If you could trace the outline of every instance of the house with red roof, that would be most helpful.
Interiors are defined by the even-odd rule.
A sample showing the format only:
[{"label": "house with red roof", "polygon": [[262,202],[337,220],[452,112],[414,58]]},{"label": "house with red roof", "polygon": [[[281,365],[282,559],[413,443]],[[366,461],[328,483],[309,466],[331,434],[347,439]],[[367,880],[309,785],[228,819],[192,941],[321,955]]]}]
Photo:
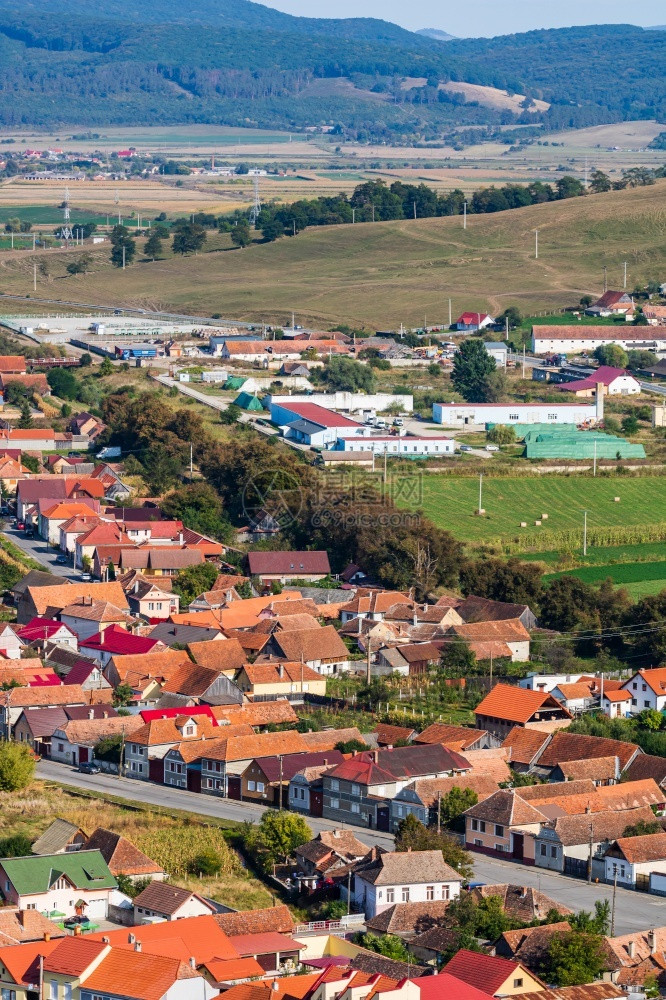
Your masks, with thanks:
[{"label": "house with red roof", "polygon": [[633,297],[625,291],[606,290],[601,297],[591,304],[585,311],[587,315],[599,317],[618,316],[623,316],[627,319],[633,318],[634,308]]},{"label": "house with red roof", "polygon": [[348,417],[315,403],[307,402],[293,403],[283,402],[272,402],[270,407],[271,421],[281,428],[284,437],[312,447],[324,447],[334,443],[340,437],[367,437],[370,433],[370,428],[353,420]]},{"label": "house with red roof", "polygon": [[404,787],[417,778],[442,778],[464,773],[472,768],[464,756],[439,744],[412,746],[358,753],[343,763],[322,774],[323,796],[323,817],[344,823],[348,822],[376,829],[389,830],[391,826],[391,801]]},{"label": "house with red roof", "polygon": [[510,685],[500,683],[495,685],[484,699],[479,703],[474,711],[476,719],[476,728],[486,730],[502,740],[516,726],[550,732],[569,726],[573,717],[570,712],[550,693],[543,691],[532,691]]},{"label": "house with red roof", "polygon": [[150,653],[156,653],[166,649],[166,645],[158,639],[132,634],[120,625],[112,624],[102,631],[82,640],[80,644],[80,652],[85,656],[91,657],[105,667],[112,657],[122,655],[140,655]]},{"label": "house with red roof", "polygon": [[485,313],[481,312],[466,311],[459,316],[455,323],[456,329],[460,332],[470,333],[477,332],[495,323],[494,318]]},{"label": "house with red roof", "polygon": [[579,397],[595,397],[598,385],[603,386],[603,395],[629,395],[638,394],[642,391],[639,381],[625,369],[602,365],[584,379],[558,384],[555,388],[560,391],[570,393]]},{"label": "house with red roof", "polygon": [[74,651],[78,651],[78,637],[69,626],[62,622],[50,618],[35,616],[27,624],[18,629],[16,634],[24,644],[43,648],[47,642],[66,647]]},{"label": "house with red roof", "polygon": [[285,584],[295,580],[305,580],[309,582],[315,582],[329,576],[331,571],[327,551],[250,551],[247,556],[248,572],[250,576],[258,576],[265,585],[275,581]]},{"label": "house with red roof", "polygon": [[546,986],[539,978],[528,970],[522,963],[465,949],[461,949],[447,964],[443,970],[445,974],[476,988],[488,997],[500,998],[544,990]]}]

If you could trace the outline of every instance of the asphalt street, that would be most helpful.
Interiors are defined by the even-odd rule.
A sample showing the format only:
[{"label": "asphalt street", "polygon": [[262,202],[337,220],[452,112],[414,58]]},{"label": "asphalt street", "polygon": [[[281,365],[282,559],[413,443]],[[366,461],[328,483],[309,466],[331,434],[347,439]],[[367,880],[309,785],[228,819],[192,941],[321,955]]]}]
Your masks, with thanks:
[{"label": "asphalt street", "polygon": [[[81,788],[103,795],[114,795],[129,800],[173,810],[184,810],[205,817],[213,817],[241,822],[245,821],[258,822],[267,808],[255,804],[220,798],[127,778],[104,774],[90,775],[80,773],[68,765],[43,760],[38,763],[36,771],[37,777],[58,782],[65,785]],[[370,846],[377,844],[388,850],[393,848],[394,840],[392,835],[353,827],[354,831],[360,840]],[[340,828],[341,823],[308,816],[308,823],[315,833]]]},{"label": "asphalt street", "polygon": [[58,552],[46,544],[43,540],[35,538],[27,538],[24,532],[8,526],[3,529],[3,534],[9,539],[28,556],[40,563],[48,572],[71,580],[80,581],[81,573],[70,565],[61,565],[56,562]]},{"label": "asphalt street", "polygon": [[[536,888],[561,903],[576,911],[581,910],[593,911],[595,899],[606,899],[612,904],[613,886],[604,884],[589,884],[584,880],[573,878],[536,868],[498,859],[476,856],[474,861],[475,879],[491,884],[501,884],[506,883],[521,884]],[[618,887],[616,891],[615,924],[615,934],[620,935],[647,928],[663,926],[666,922],[666,898],[660,897]]]},{"label": "asphalt street", "polygon": [[[185,810],[201,816],[240,821],[258,822],[266,808],[254,804],[200,794],[127,778],[101,774],[93,775],[82,774],[67,765],[41,760],[37,766],[37,777],[72,787],[84,789],[101,795],[114,795],[129,800],[173,810]],[[474,879],[490,884],[519,884],[537,888],[562,904],[576,911],[583,909],[592,912],[596,899],[607,899],[612,903],[613,887],[605,884],[589,884],[585,881],[504,860],[474,856]],[[666,899],[617,887],[616,891],[615,934],[621,934],[666,924]],[[362,842],[369,846],[378,845],[388,850],[393,848],[394,838],[389,834],[348,825]],[[333,829],[341,824],[321,818],[308,817],[307,821],[315,833]]]}]

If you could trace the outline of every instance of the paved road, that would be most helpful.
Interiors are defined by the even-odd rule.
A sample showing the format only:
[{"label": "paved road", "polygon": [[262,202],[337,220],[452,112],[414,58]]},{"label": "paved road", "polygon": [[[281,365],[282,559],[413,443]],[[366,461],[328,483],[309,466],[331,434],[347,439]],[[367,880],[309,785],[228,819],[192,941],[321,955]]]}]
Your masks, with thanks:
[{"label": "paved road", "polygon": [[[195,793],[132,779],[101,774],[95,775],[82,774],[67,765],[48,761],[39,761],[36,771],[38,778],[51,780],[67,785],[85,789],[102,795],[109,794],[150,805],[163,807],[175,811],[181,809],[206,817],[213,817],[239,821],[257,822],[266,809],[259,805]],[[392,849],[394,841],[392,835],[353,827],[358,838],[370,846],[377,844],[387,849]],[[315,833],[340,827],[340,823],[308,816],[308,823]]]},{"label": "paved road", "polygon": [[51,573],[71,580],[80,581],[82,574],[71,566],[56,564],[56,558],[58,553],[41,539],[35,538],[31,539],[26,537],[23,531],[18,531],[14,528],[6,527],[2,533],[27,555],[36,560]]},{"label": "paved road", "polygon": [[[539,869],[501,860],[475,856],[474,865],[476,879],[489,883],[505,883],[522,884],[536,888],[572,909],[593,911],[595,899],[607,899],[612,903],[613,887],[605,884],[590,885],[584,880],[576,879]],[[615,934],[619,935],[646,928],[663,926],[666,922],[666,898],[659,897],[624,889],[618,888],[616,894]]]}]

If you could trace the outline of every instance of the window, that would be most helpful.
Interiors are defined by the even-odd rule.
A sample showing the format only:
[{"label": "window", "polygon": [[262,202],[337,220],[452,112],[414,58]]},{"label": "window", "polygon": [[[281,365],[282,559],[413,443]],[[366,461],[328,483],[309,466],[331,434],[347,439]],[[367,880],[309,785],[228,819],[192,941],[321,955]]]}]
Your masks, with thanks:
[{"label": "window", "polygon": [[255,791],[256,789],[256,785],[255,781],[248,780],[247,787],[248,787],[248,791]]},{"label": "window", "polygon": [[450,896],[450,886],[445,884],[442,888],[442,899],[445,900],[449,900]]},{"label": "window", "polygon": [[555,846],[551,846],[551,858],[557,858],[557,847]]},{"label": "window", "polygon": [[351,794],[354,796],[358,796],[360,793],[360,787],[358,784],[352,783],[351,788]]},{"label": "window", "polygon": [[403,887],[401,891],[401,896],[402,902],[410,902],[410,887]]},{"label": "window", "polygon": [[503,837],[505,833],[505,830],[503,825],[496,824],[495,827],[495,835],[501,837]]},{"label": "window", "polygon": [[475,846],[483,846],[483,842],[481,839],[477,838],[475,838],[474,843]]},{"label": "window", "polygon": [[351,812],[354,813],[360,813],[360,804],[356,802],[352,802],[354,803],[351,803]]},{"label": "window", "polygon": [[548,414],[548,420],[553,420],[553,421],[557,419],[557,414],[553,413],[549,413],[551,414]]},{"label": "window", "polygon": [[518,414],[510,414],[509,417],[510,420],[514,420],[517,421],[520,419],[520,415]]},{"label": "window", "polygon": [[521,988],[523,985],[523,978],[514,978],[513,983],[514,988]]},{"label": "window", "polygon": [[427,885],[426,888],[426,900],[431,901],[435,899],[435,889],[433,885]]},{"label": "window", "polygon": [[649,700],[644,700],[644,706],[645,708],[649,708],[650,707],[650,703]]},{"label": "window", "polygon": [[16,1000],[16,991],[5,988],[2,988],[1,995],[3,1000]]},{"label": "window", "polygon": [[34,903],[30,903],[28,904],[27,905],[27,909],[34,909],[36,908],[36,904]]},{"label": "window", "polygon": [[155,610],[155,606],[154,602],[149,602],[149,609],[150,611],[154,611]]},{"label": "window", "polygon": [[339,789],[339,783],[338,779],[331,779],[330,785],[331,791],[338,791]]},{"label": "window", "polygon": [[635,682],[633,682],[632,686],[633,690],[637,690],[637,683]]},{"label": "window", "polygon": [[262,782],[257,781],[256,785],[256,789],[258,793],[263,793],[265,789],[265,784]]},{"label": "window", "polygon": [[646,692],[647,689],[646,684],[642,684],[641,688],[642,692]]},{"label": "window", "polygon": [[330,802],[330,808],[335,809],[339,809],[339,799],[335,798],[332,798]]},{"label": "window", "polygon": [[478,831],[478,822],[476,819],[472,819],[471,822],[471,826],[472,830],[477,831]]},{"label": "window", "polygon": [[64,747],[63,743],[58,743],[58,748],[59,752],[63,752],[64,751]]},{"label": "window", "polygon": [[631,700],[632,706],[636,706],[637,704],[637,700],[636,698],[632,698]]},{"label": "window", "polygon": [[540,856],[546,857],[547,853],[547,849],[545,844],[541,844],[540,847]]},{"label": "window", "polygon": [[51,980],[49,983],[49,1000],[57,1000],[58,996],[58,985],[57,981]]},{"label": "window", "polygon": [[72,1000],[72,987],[71,983],[65,983],[63,987],[64,995],[64,1000]]},{"label": "window", "polygon": [[392,888],[388,888],[386,898],[387,898],[387,902],[392,903],[395,901],[395,890]]},{"label": "window", "polygon": [[482,821],[479,821],[479,831],[485,833],[486,831],[486,826],[485,821],[480,820]]}]

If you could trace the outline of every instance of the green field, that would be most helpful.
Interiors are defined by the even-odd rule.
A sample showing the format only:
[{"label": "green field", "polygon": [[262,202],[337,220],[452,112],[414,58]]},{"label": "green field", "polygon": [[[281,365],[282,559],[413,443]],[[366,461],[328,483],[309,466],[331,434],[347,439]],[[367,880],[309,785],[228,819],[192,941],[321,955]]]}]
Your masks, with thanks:
[{"label": "green field", "polygon": [[[4,224],[10,218],[19,218],[23,221],[30,222],[35,229],[40,225],[56,225],[63,222],[63,211],[54,205],[41,204],[27,205],[22,204],[12,205],[3,204],[0,208],[0,224]],[[108,217],[85,209],[73,208],[70,226],[76,225],[77,222],[105,225]],[[112,214],[109,221],[113,223],[114,219]]]},{"label": "green field", "polygon": [[[591,548],[584,558],[580,552],[575,555],[576,569],[601,565],[606,566],[630,563],[645,563],[666,562],[666,542],[647,543],[609,546],[597,549]],[[560,554],[556,551],[545,551],[526,554],[523,558],[528,561],[540,561],[555,566],[560,559]]]},{"label": "green field", "polygon": [[[543,540],[532,547],[545,550],[579,539],[582,547],[583,510],[587,508],[589,537],[594,540],[594,530],[645,526],[666,521],[666,480],[660,477],[633,479],[549,475],[541,477],[485,477],[483,485],[483,505],[485,516],[477,516],[479,485],[478,478],[433,474],[420,477],[419,498],[413,497],[404,506],[418,506],[420,500],[424,513],[440,527],[449,530],[459,539],[478,543],[499,539],[521,542],[521,535]],[[539,528],[533,523],[545,514],[549,515]],[[527,521],[527,528],[520,529],[520,521]],[[606,537],[604,548],[614,540]],[[561,537],[563,533],[571,533],[571,539]]]},{"label": "green field", "polygon": [[618,564],[602,564],[594,566],[588,566],[560,573],[550,574],[544,577],[545,582],[556,579],[562,576],[574,576],[589,584],[597,584],[609,577],[617,586],[624,586],[634,598],[640,598],[647,595],[658,593],[666,588],[666,561],[652,562],[642,562]]},{"label": "green field", "polygon": [[[112,267],[104,253],[89,274],[64,279],[47,290],[63,300],[157,307],[176,312],[228,316],[246,320],[285,323],[295,309],[297,321],[324,329],[342,321],[372,329],[396,329],[402,321],[409,326],[446,321],[450,297],[453,317],[464,309],[498,313],[507,305],[517,305],[526,316],[577,304],[582,293],[601,294],[604,264],[617,288],[622,260],[629,259],[628,284],[660,279],[665,270],[666,180],[652,186],[548,203],[494,214],[470,216],[466,231],[459,217],[315,227],[272,243],[255,243],[247,249],[158,261],[148,267],[140,258],[124,271]],[[33,271],[24,261],[6,261],[3,271],[3,291],[32,295]],[[539,260],[534,260],[534,229],[539,228]]]}]

